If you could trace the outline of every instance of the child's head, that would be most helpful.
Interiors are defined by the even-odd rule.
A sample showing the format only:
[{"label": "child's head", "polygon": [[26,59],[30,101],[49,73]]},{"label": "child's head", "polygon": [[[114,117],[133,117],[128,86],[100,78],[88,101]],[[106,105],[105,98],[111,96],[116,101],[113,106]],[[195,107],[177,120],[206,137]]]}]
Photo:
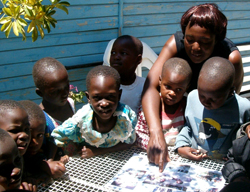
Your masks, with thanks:
[{"label": "child's head", "polygon": [[225,15],[219,10],[217,5],[212,3],[205,3],[207,4],[202,4],[194,6],[187,10],[183,15],[181,19],[181,26],[183,34],[185,34],[186,30],[187,27],[191,28],[192,26],[197,25],[201,27],[203,27],[207,29],[216,36],[216,41],[220,41],[224,39],[226,35],[227,27],[227,19]]},{"label": "child's head", "polygon": [[34,155],[38,153],[42,146],[45,132],[46,125],[46,121],[45,116],[41,108],[35,103],[31,101],[27,100],[23,100],[23,101],[18,102],[21,103],[24,108],[25,108],[28,115],[30,125],[31,137],[30,143],[27,150],[26,154],[30,155]]},{"label": "child's head", "polygon": [[192,71],[188,63],[184,59],[178,58],[171,58],[165,62],[162,69],[162,73],[159,79],[160,90],[163,101],[166,105],[173,105],[181,101],[183,97],[184,94],[189,86],[190,81],[192,77]]},{"label": "child's head", "polygon": [[132,36],[126,35],[124,35],[117,38],[114,43],[111,51],[110,62],[110,66],[116,69],[119,73],[121,77],[121,78],[126,77],[130,77],[135,74],[135,71],[137,67],[141,62],[142,58],[143,47],[141,41],[137,38]]},{"label": "child's head", "polygon": [[47,57],[42,59],[41,59],[36,62],[33,68],[33,76],[34,82],[37,88],[36,89],[36,93],[43,98],[43,101],[45,101],[53,105],[58,106],[64,106],[67,102],[67,100],[69,92],[69,83],[68,74],[66,68],[60,62],[53,58]]},{"label": "child's head", "polygon": [[112,118],[113,114],[114,113],[116,109],[121,96],[120,83],[120,78],[119,74],[116,70],[111,67],[107,66],[98,66],[89,71],[89,72],[86,78],[87,89],[86,96],[90,105],[92,106],[94,111],[99,118],[106,120]]},{"label": "child's head", "polygon": [[0,128],[3,129],[9,133],[16,143],[20,154],[22,156],[24,155],[28,147],[30,140],[30,125],[28,120],[28,116],[25,110],[21,104],[13,100],[0,100]]},{"label": "child's head", "polygon": [[21,178],[22,174],[21,168],[22,170],[22,160],[17,148],[16,144],[10,135],[5,130],[1,129],[0,130],[0,191],[3,191],[11,189],[18,189],[21,183]]},{"label": "child's head", "polygon": [[220,107],[225,103],[226,99],[232,95],[234,90],[233,81],[234,83],[235,70],[233,65],[229,60],[219,57],[212,57],[205,62],[200,72],[198,80],[198,89],[200,102],[204,105],[205,108],[209,110],[212,109],[216,109]]}]

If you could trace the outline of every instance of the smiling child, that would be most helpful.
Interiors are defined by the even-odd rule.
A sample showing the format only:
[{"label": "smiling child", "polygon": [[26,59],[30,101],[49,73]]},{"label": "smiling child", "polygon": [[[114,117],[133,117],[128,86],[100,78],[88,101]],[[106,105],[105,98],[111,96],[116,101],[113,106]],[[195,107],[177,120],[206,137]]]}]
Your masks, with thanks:
[{"label": "smiling child", "polygon": [[121,94],[120,85],[120,77],[118,72],[110,66],[97,66],[89,72],[86,79],[87,89],[86,95],[88,100],[88,104],[83,106],[73,117],[65,121],[62,125],[57,127],[52,133],[52,134],[58,147],[63,147],[65,153],[71,156],[74,148],[74,152],[79,152],[82,158],[86,158],[106,153],[129,148],[135,141],[136,137],[134,129],[137,121],[136,114],[130,108],[130,107],[119,102]]}]

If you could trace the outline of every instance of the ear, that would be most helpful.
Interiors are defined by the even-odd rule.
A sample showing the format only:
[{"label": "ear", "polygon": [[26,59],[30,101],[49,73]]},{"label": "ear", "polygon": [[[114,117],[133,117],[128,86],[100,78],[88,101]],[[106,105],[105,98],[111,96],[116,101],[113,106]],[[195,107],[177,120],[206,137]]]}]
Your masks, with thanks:
[{"label": "ear", "polygon": [[85,95],[87,98],[89,104],[90,102],[89,93],[86,91],[85,90]]},{"label": "ear", "polygon": [[119,102],[121,97],[122,91],[122,89],[119,89]]},{"label": "ear", "polygon": [[142,61],[142,54],[139,54],[137,57],[137,65],[139,65]]},{"label": "ear", "polygon": [[159,86],[161,86],[161,84],[162,78],[160,74],[159,79]]},{"label": "ear", "polygon": [[35,91],[38,96],[43,97],[43,94],[39,88],[35,88],[37,89]]}]

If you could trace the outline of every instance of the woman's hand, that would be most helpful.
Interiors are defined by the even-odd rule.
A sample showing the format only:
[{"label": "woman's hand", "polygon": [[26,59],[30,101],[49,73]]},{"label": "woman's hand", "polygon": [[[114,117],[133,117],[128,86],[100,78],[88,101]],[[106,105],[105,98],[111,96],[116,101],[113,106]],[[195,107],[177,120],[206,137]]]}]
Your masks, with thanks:
[{"label": "woman's hand", "polygon": [[165,163],[170,161],[169,155],[168,152],[168,148],[164,138],[159,138],[161,137],[160,134],[151,134],[150,137],[147,149],[147,153],[149,162],[153,163],[157,165],[159,165],[159,170],[161,173],[164,169],[164,167]]},{"label": "woman's hand", "polygon": [[178,149],[178,154],[183,157],[191,160],[200,161],[203,159],[208,157],[207,154],[201,153],[199,150],[191,148],[192,147],[181,147],[179,148]]}]

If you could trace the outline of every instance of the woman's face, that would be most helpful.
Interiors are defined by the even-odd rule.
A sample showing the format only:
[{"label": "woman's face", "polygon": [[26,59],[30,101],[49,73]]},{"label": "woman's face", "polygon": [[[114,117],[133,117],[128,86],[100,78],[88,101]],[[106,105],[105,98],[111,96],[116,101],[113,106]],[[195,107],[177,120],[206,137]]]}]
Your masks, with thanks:
[{"label": "woman's face", "polygon": [[198,25],[194,25],[191,27],[189,27],[189,23],[186,29],[184,38],[184,42],[185,50],[188,56],[192,61],[193,62],[197,64],[201,63],[210,57],[214,49],[214,47],[216,43],[216,38],[215,34],[213,34],[207,29]]}]

